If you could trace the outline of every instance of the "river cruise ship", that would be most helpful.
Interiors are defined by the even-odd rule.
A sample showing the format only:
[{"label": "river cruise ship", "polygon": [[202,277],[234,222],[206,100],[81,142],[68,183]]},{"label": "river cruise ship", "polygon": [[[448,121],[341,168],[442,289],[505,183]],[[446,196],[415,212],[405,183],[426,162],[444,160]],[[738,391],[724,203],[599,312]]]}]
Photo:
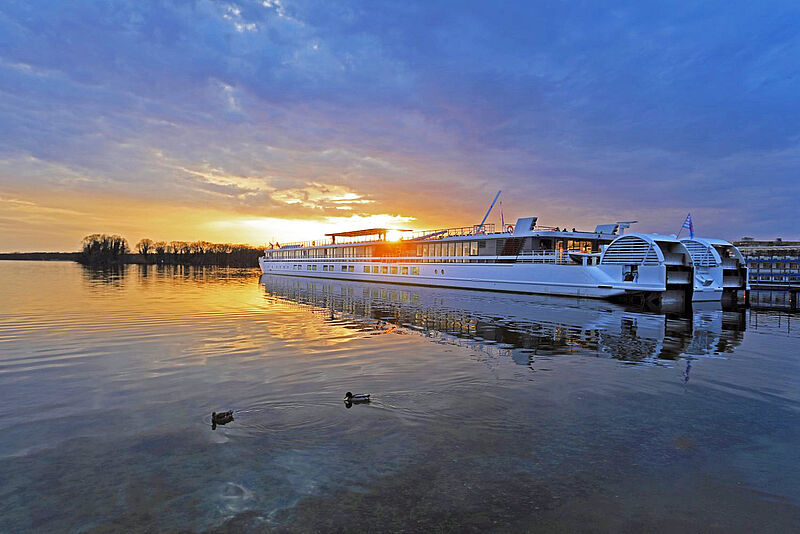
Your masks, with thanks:
[{"label": "river cruise ship", "polygon": [[679,239],[672,235],[624,233],[627,223],[599,225],[591,232],[539,226],[536,217],[525,217],[497,232],[491,224],[417,232],[379,228],[327,234],[325,240],[271,246],[258,261],[264,274],[370,281],[432,286],[598,298],[635,298],[658,304],[665,300],[710,301],[748,289],[747,269],[741,253],[730,243],[716,239]]}]

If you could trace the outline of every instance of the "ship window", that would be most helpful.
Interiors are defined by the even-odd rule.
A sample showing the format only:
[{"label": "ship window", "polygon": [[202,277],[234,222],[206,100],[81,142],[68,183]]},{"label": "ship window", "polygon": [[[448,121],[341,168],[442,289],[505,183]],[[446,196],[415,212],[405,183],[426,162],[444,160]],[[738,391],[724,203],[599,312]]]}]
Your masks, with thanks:
[{"label": "ship window", "polygon": [[443,256],[442,255],[442,244],[437,242],[434,246],[434,256],[439,257]]},{"label": "ship window", "polygon": [[401,270],[401,274],[406,275],[410,274],[409,273],[409,268],[407,267],[402,267]]},{"label": "ship window", "polygon": [[347,272],[347,267],[346,265],[342,265],[341,267],[341,271],[343,272]]},{"label": "ship window", "polygon": [[381,269],[381,273],[383,274],[387,274],[388,272],[388,267],[386,266],[382,266]]},{"label": "ship window", "polygon": [[392,266],[391,269],[391,274],[398,274],[398,267],[396,266]]},{"label": "ship window", "polygon": [[411,270],[411,274],[414,275],[419,275],[419,267],[412,267]]},{"label": "ship window", "polygon": [[311,270],[311,265],[306,265],[307,270]]},{"label": "ship window", "polygon": [[379,267],[377,266],[373,266],[372,269],[372,273],[378,273],[379,271]]},{"label": "ship window", "polygon": [[441,269],[441,274],[443,275],[445,274],[445,270],[443,269]]},{"label": "ship window", "polygon": [[363,272],[365,273],[369,273],[370,271],[370,266],[364,266],[363,268]]},{"label": "ship window", "polygon": [[438,274],[438,269],[435,269],[435,274]]},{"label": "ship window", "polygon": [[348,272],[354,272],[354,267],[355,266],[352,265],[348,266]]},{"label": "ship window", "polygon": [[329,270],[328,269],[328,266],[327,265],[323,265],[323,266],[322,270],[325,271]]}]

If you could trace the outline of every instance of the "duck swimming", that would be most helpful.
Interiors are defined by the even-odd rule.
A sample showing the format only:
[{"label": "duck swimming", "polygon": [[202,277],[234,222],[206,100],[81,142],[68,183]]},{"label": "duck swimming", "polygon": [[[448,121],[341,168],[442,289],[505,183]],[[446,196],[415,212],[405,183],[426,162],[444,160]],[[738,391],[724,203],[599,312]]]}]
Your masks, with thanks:
[{"label": "duck swimming", "polygon": [[368,403],[370,400],[370,394],[354,394],[350,392],[347,392],[344,397],[344,401],[348,403]]},{"label": "duck swimming", "polygon": [[234,420],[233,415],[233,410],[229,411],[220,413],[212,412],[212,425],[224,425]]}]

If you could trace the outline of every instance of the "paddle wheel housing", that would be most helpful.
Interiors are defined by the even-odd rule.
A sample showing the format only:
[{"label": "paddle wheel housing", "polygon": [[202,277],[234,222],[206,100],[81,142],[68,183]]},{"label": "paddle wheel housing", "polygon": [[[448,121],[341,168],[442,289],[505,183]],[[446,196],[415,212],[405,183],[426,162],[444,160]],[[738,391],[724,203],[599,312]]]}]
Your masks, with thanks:
[{"label": "paddle wheel housing", "polygon": [[628,296],[637,299],[643,299],[649,307],[680,307],[691,301],[693,267],[690,254],[681,242],[673,237],[654,234],[636,234],[621,236],[608,245],[601,256],[600,267],[611,276],[631,285]]}]

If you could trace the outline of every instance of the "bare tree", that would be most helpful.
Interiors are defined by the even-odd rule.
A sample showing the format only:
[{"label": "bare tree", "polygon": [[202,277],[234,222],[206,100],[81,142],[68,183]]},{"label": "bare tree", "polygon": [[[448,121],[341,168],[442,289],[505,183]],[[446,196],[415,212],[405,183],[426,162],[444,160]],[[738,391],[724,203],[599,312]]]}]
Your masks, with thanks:
[{"label": "bare tree", "polygon": [[146,258],[148,254],[154,247],[154,243],[151,239],[143,238],[138,242],[136,246],[139,253]]},{"label": "bare tree", "polygon": [[82,250],[79,262],[89,265],[108,265],[122,263],[125,255],[129,252],[127,240],[122,237],[117,235],[97,234],[93,234],[83,238],[82,243]]}]

